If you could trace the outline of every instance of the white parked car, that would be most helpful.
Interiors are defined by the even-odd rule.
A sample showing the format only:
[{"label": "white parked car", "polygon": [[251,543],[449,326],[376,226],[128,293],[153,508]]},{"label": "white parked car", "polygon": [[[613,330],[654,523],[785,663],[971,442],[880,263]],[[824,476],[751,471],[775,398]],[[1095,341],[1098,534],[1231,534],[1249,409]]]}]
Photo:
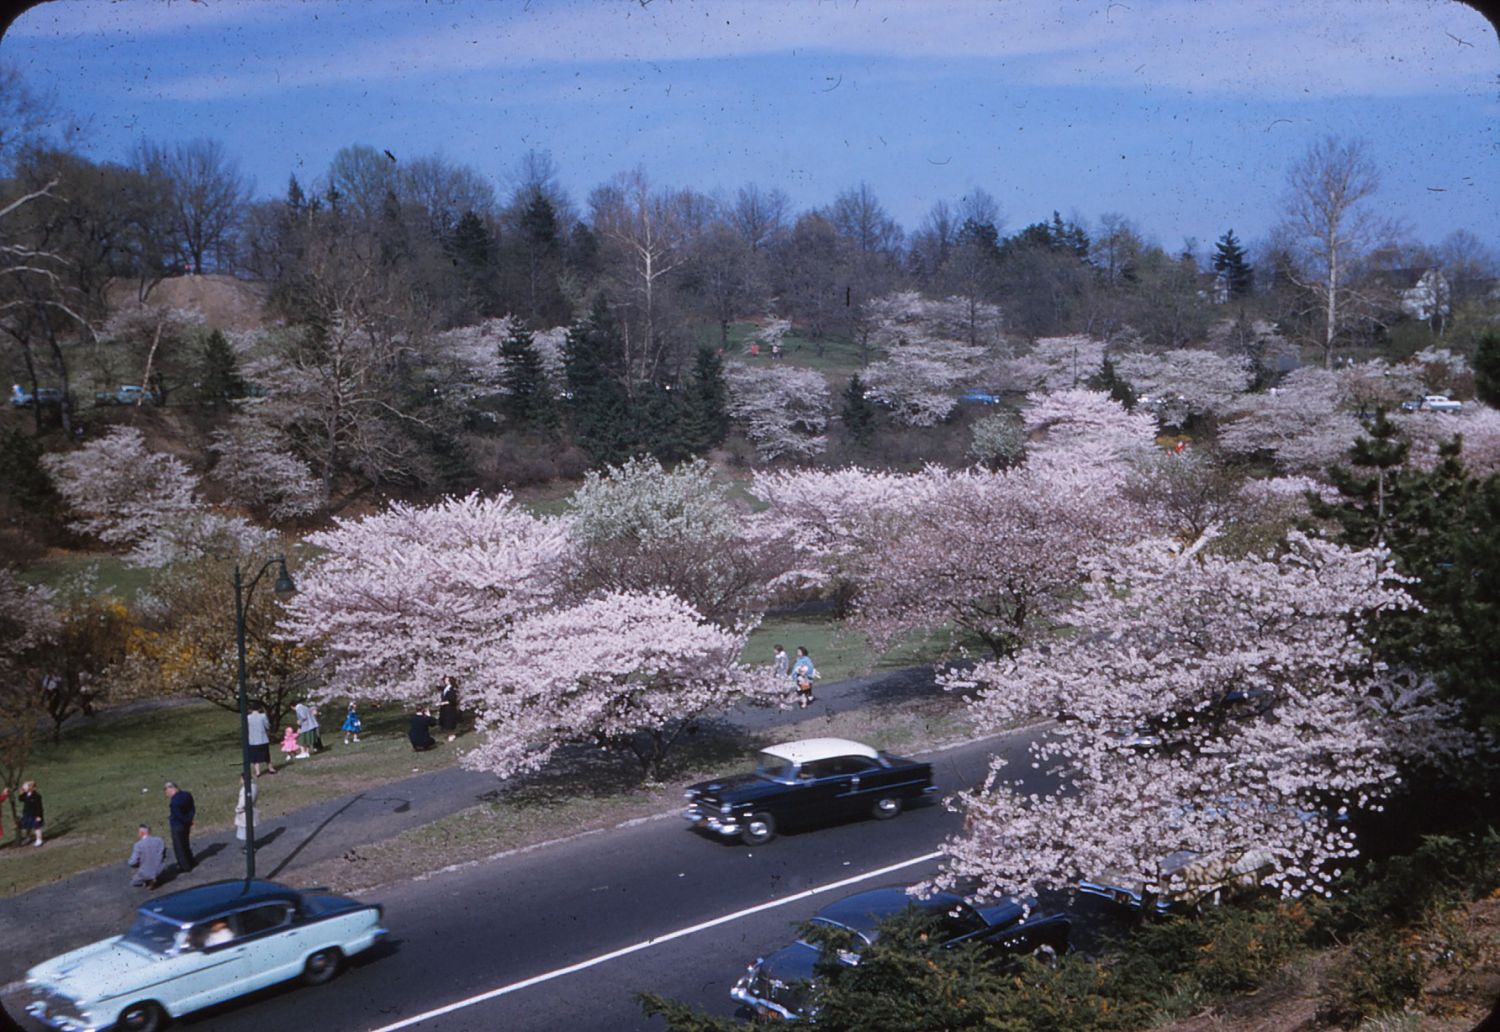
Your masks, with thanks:
[{"label": "white parked car", "polygon": [[1402,409],[1409,412],[1418,411],[1458,412],[1463,408],[1462,402],[1451,399],[1445,395],[1428,395],[1420,399],[1402,403]]},{"label": "white parked car", "polygon": [[382,907],[342,896],[294,890],[271,881],[221,881],[164,895],[140,907],[132,926],[124,933],[48,960],[28,971],[29,1014],[51,1028],[74,1032],[112,1028],[134,1032],[155,1032],[172,1019],[296,977],[313,986],[333,979],[347,957],[367,950],[387,934],[381,923]]}]

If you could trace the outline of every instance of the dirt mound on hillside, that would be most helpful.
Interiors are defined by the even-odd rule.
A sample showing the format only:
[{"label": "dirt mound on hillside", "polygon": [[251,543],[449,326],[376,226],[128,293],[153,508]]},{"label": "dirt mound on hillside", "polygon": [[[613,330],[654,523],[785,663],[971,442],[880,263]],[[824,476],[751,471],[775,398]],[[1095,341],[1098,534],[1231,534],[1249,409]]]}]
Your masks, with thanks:
[{"label": "dirt mound on hillside", "polygon": [[[263,284],[241,280],[226,275],[187,275],[164,279],[150,291],[146,303],[201,313],[208,327],[233,331],[251,330],[261,325],[261,314],[267,291]],[[110,296],[111,306],[120,307],[136,302],[135,284],[122,282],[111,287]]]}]

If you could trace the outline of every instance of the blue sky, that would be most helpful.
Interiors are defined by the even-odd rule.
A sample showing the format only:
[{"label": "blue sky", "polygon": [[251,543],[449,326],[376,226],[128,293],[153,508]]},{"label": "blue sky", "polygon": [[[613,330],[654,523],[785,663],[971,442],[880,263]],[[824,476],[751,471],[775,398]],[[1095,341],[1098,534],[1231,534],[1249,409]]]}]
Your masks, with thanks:
[{"label": "blue sky", "polygon": [[933,202],[981,187],[996,198],[1011,232],[1058,209],[1086,220],[1117,211],[1169,248],[1192,236],[1203,247],[1229,227],[1253,242],[1277,220],[1286,168],[1317,136],[1363,136],[1382,172],[1379,208],[1431,243],[1462,227],[1500,248],[1500,45],[1486,20],[1461,3],[1404,0],[1328,2],[1031,2],[1027,0],[762,0],[755,2],[500,0],[305,2],[210,0],[54,0],[23,14],[0,43],[0,61],[18,68],[33,87],[52,91],[86,154],[122,160],[139,139],[221,138],[263,195],[281,194],[291,173],[315,183],[339,146],[361,143],[402,155],[438,154],[492,178],[503,198],[516,161],[528,148],[550,151],[575,202],[616,173],[641,166],[654,183],[730,192],[749,180],[786,190],[798,209],[828,203],[839,190],[864,180],[909,231]]}]

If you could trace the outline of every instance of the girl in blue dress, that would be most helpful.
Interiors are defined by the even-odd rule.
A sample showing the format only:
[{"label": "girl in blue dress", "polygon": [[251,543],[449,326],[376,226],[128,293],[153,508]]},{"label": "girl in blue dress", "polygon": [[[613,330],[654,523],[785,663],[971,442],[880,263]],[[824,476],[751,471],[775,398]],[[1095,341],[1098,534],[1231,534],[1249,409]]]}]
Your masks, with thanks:
[{"label": "girl in blue dress", "polygon": [[362,730],[362,725],[355,702],[351,701],[348,706],[347,713],[341,729],[343,731],[345,744],[350,744],[351,740],[357,744],[360,740],[360,734]]}]

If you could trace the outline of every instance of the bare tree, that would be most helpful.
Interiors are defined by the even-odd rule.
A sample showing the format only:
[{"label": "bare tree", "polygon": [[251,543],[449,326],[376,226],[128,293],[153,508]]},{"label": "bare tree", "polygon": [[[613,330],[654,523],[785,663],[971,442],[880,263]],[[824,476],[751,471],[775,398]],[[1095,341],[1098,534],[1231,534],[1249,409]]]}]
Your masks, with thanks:
[{"label": "bare tree", "polygon": [[1379,231],[1373,214],[1360,204],[1378,188],[1378,173],[1363,141],[1328,136],[1314,143],[1288,173],[1286,204],[1288,230],[1299,246],[1304,260],[1301,286],[1315,294],[1322,312],[1322,345],[1326,368],[1331,368],[1336,341],[1345,320],[1344,308],[1351,295],[1351,265]]},{"label": "bare tree", "polygon": [[791,202],[784,192],[778,189],[762,190],[758,185],[751,183],[740,188],[729,214],[730,221],[753,252],[760,252],[785,232]]},{"label": "bare tree", "polygon": [[213,255],[216,265],[221,264],[237,220],[249,197],[249,188],[239,172],[237,160],[229,156],[219,140],[197,139],[171,147],[144,141],[138,148],[136,159],[140,171],[165,182],[178,240],[196,274],[204,272],[205,257]]}]

